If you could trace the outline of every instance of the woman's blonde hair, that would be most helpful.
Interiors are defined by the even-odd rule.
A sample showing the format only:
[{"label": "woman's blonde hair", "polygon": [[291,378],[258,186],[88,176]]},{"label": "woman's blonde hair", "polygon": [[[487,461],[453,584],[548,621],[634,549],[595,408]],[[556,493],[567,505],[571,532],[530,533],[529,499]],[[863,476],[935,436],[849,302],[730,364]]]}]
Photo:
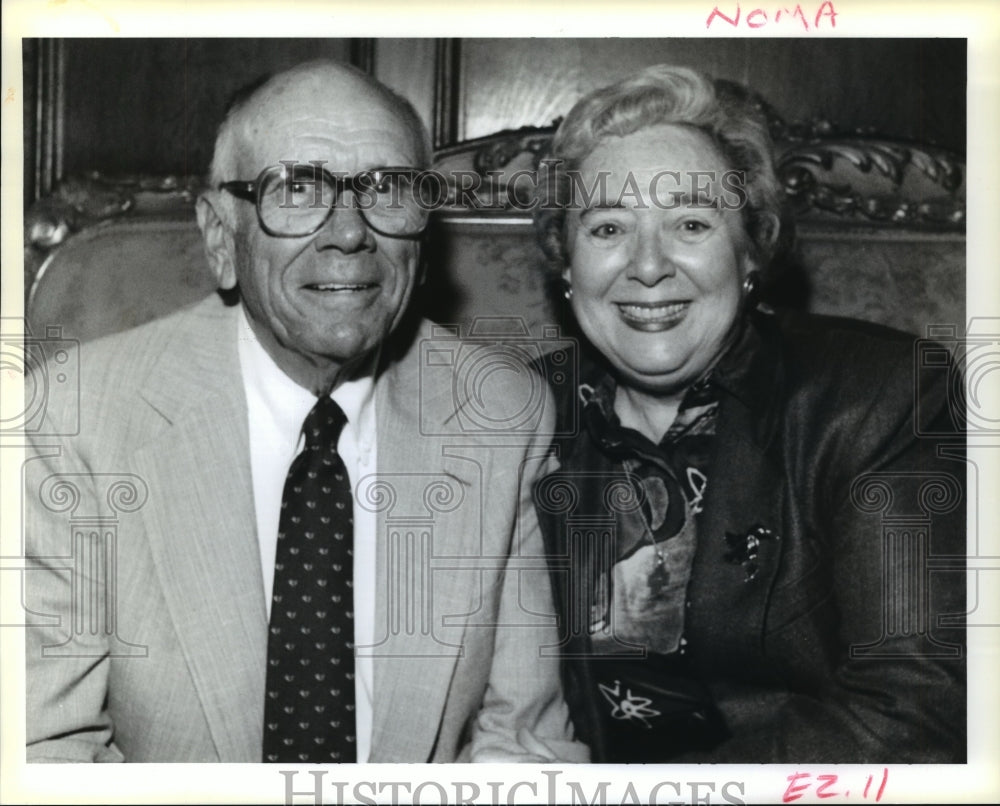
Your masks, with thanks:
[{"label": "woman's blonde hair", "polygon": [[716,85],[705,75],[690,68],[656,64],[585,96],[574,105],[554,135],[550,152],[541,164],[542,174],[534,213],[536,232],[552,269],[559,273],[567,266],[565,243],[565,216],[571,188],[571,171],[575,171],[604,138],[628,135],[648,127],[666,124],[690,126],[707,135],[728,164],[728,168],[742,174],[746,199],[742,209],[748,256],[758,268],[767,266],[775,252],[784,193],[774,171],[771,140],[764,115],[746,91],[741,93],[725,85]]}]

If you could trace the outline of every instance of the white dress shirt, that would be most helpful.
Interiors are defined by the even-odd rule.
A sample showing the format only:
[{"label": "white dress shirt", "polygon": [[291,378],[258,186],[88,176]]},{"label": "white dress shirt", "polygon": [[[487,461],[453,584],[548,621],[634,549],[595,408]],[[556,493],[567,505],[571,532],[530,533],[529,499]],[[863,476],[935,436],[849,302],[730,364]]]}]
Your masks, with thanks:
[{"label": "white dress shirt", "polygon": [[[279,368],[256,338],[241,304],[238,319],[238,353],[248,408],[249,440],[254,503],[267,611],[270,616],[276,546],[285,479],[292,462],[305,445],[301,430],[305,418],[317,401],[312,392],[298,385]],[[330,395],[348,417],[337,446],[354,490],[362,478],[376,472],[376,431],[374,382],[372,374],[368,373],[340,384]],[[356,494],[354,500],[353,574],[355,647],[370,646],[374,643],[376,554],[375,544],[376,514],[360,505]],[[370,753],[372,726],[373,678],[372,659],[363,653],[355,658],[357,758],[359,763],[366,761]]]}]

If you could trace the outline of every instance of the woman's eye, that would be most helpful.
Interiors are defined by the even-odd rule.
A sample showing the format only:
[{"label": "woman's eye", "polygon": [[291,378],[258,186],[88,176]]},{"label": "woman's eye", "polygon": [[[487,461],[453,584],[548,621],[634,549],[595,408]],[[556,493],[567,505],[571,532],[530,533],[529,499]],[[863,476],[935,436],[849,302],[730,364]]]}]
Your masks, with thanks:
[{"label": "woman's eye", "polygon": [[590,230],[590,234],[595,237],[605,239],[614,237],[623,233],[623,229],[618,225],[613,223],[605,223],[592,227]]},{"label": "woman's eye", "polygon": [[685,233],[698,234],[710,229],[710,225],[704,221],[688,219],[682,222],[681,228]]}]

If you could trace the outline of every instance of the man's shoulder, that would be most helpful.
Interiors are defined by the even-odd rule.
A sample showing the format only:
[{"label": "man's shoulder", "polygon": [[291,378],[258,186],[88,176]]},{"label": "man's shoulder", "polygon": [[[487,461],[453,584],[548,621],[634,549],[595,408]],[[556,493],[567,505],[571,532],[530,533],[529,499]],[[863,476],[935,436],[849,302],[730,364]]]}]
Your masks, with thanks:
[{"label": "man's shoulder", "polygon": [[213,295],[169,314],[121,332],[110,334],[80,345],[80,359],[81,377],[89,380],[91,385],[106,385],[110,383],[125,383],[143,378],[157,362],[160,356],[193,354],[201,347],[218,344],[229,322],[235,323],[235,311],[223,304],[217,296]]},{"label": "man's shoulder", "polygon": [[[170,314],[130,329],[80,344],[71,375],[64,372],[50,360],[32,370],[45,382],[47,411],[54,417],[65,416],[65,410],[98,411],[106,418],[111,417],[116,406],[128,406],[133,396],[149,383],[169,384],[172,379],[165,377],[164,360],[173,365],[200,362],[199,351],[212,350],[217,351],[228,320],[232,322],[235,343],[235,313],[216,298],[207,298]],[[67,375],[68,383],[53,383],[52,379]]]},{"label": "man's shoulder", "polygon": [[90,361],[113,361],[130,354],[162,350],[169,344],[178,344],[188,340],[196,340],[213,336],[218,337],[221,328],[235,316],[235,306],[227,306],[218,295],[214,294],[168,314],[132,328],[107,335],[81,345],[81,355],[86,355]]},{"label": "man's shoulder", "polygon": [[549,389],[532,365],[539,356],[534,341],[505,335],[487,337],[469,336],[462,327],[442,324],[418,318],[393,339],[389,370],[383,377],[392,388],[391,395],[396,405],[419,413],[422,426],[433,424],[424,420],[432,418],[435,433],[474,436],[503,436],[551,431],[552,408]]},{"label": "man's shoulder", "polygon": [[503,375],[504,384],[492,384],[491,391],[500,396],[517,395],[526,388],[536,386],[537,362],[542,355],[535,340],[502,334],[485,337],[469,335],[461,325],[443,324],[417,317],[392,336],[389,363],[404,367],[423,381],[431,382],[445,377],[458,379],[462,384],[471,384],[468,390],[472,392],[478,382],[487,380],[497,372]]}]

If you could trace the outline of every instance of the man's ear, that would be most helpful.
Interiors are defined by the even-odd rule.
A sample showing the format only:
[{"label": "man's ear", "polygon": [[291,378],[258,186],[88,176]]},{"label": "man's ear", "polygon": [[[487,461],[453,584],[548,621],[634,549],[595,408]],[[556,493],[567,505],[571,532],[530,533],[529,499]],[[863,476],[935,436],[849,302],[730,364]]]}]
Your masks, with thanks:
[{"label": "man's ear", "polygon": [[237,280],[232,244],[232,233],[224,222],[221,212],[218,208],[218,199],[213,197],[208,193],[204,193],[199,196],[196,205],[197,221],[202,234],[209,266],[219,289],[230,290],[236,286]]}]

